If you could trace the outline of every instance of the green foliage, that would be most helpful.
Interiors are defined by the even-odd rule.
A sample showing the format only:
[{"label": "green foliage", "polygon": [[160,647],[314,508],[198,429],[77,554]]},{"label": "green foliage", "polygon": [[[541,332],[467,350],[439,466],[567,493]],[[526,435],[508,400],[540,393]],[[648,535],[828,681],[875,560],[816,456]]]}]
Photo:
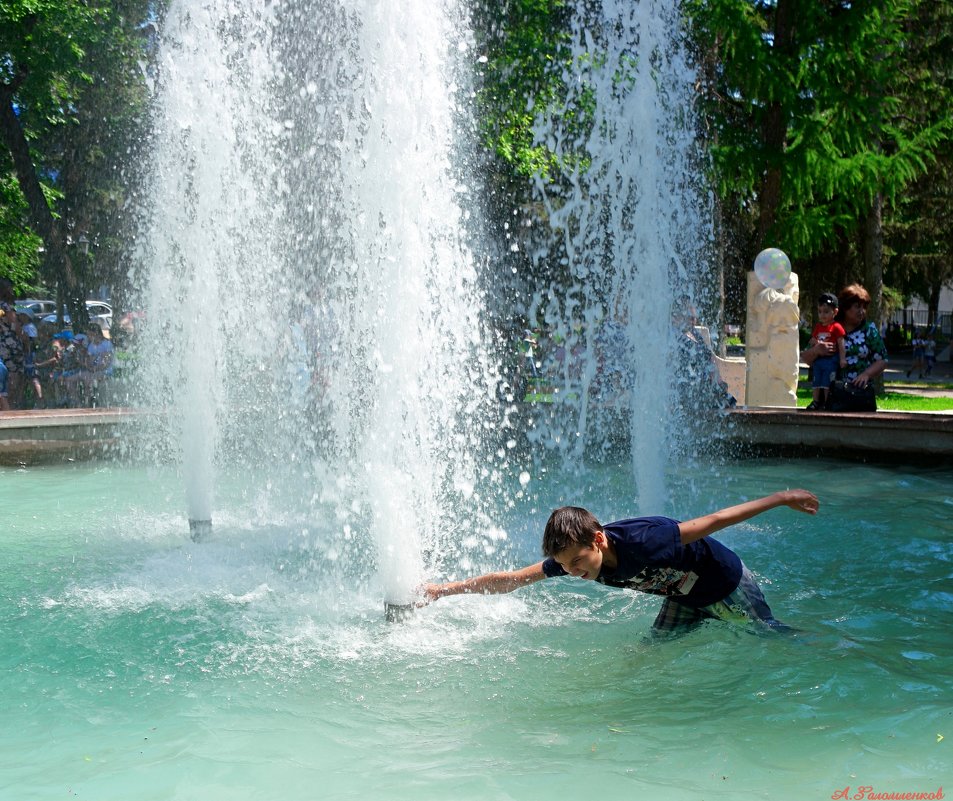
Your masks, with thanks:
[{"label": "green foliage", "polygon": [[[913,182],[932,168],[938,148],[952,135],[947,103],[913,121],[908,113],[912,105],[922,105],[922,76],[908,74],[913,15],[923,5],[907,0],[879,0],[867,3],[831,2],[824,0],[781,0],[777,3],[742,0],[692,0],[687,5],[710,81],[707,98],[714,181],[722,198],[732,205],[731,214],[754,205],[765,214],[765,174],[778,170],[781,189],[764,235],[801,261],[840,249],[845,241],[851,241],[877,195],[883,195],[888,205],[895,203]],[[780,13],[791,15],[787,27],[778,30]],[[779,126],[779,138],[770,137],[771,125]]]},{"label": "green foliage", "polygon": [[[148,91],[140,63],[147,60],[150,43],[140,27],[160,5],[144,0],[0,0],[0,100],[15,110],[19,133],[6,132],[2,143],[12,150],[11,135],[26,140],[35,169],[31,177],[18,176],[24,193],[24,179],[39,186],[32,198],[44,197],[54,230],[44,230],[36,204],[6,206],[10,199],[4,196],[4,217],[10,225],[0,232],[0,250],[19,252],[28,226],[46,238],[53,237],[58,242],[46,242],[48,254],[60,254],[66,240],[87,233],[94,246],[91,259],[76,259],[69,274],[73,293],[84,294],[86,284],[115,282],[125,271],[118,269],[123,240],[128,239],[134,219],[122,210],[130,206],[130,191],[135,189],[148,107]],[[50,260],[48,282],[66,277],[62,256]],[[22,255],[17,261],[23,269],[41,266]],[[12,165],[0,154],[0,170],[6,176]]]},{"label": "green foliage", "polygon": [[[948,136],[937,146],[937,162],[899,195],[885,223],[889,238],[885,276],[904,296],[915,294],[926,300],[936,312],[940,288],[953,282],[953,256],[950,251],[953,240],[953,146]],[[904,116],[912,121],[929,120],[940,110],[949,122],[953,84],[953,9],[947,3],[931,4],[921,3],[911,21],[905,68],[908,80],[916,82],[919,96],[904,109]]]},{"label": "green foliage", "polygon": [[42,241],[23,224],[26,213],[26,203],[14,177],[9,174],[0,174],[0,276],[8,278],[13,282],[15,292],[21,296],[32,292],[35,286],[35,279],[40,263],[39,252]]},{"label": "green foliage", "polygon": [[588,95],[588,102],[568,102],[569,92],[565,82],[566,69],[572,57],[569,45],[568,6],[566,0],[486,0],[477,4],[474,13],[474,26],[486,59],[477,96],[480,139],[489,150],[510,166],[516,176],[528,177],[537,176],[550,180],[572,166],[578,159],[573,154],[558,156],[549,144],[537,141],[533,126],[542,116],[556,116],[568,121],[570,128],[591,125],[592,99]]},{"label": "green foliage", "polygon": [[[924,396],[888,390],[877,397],[878,409],[882,411],[931,412],[948,411],[953,410],[953,396]],[[808,388],[799,388],[797,391],[798,407],[806,407],[812,400],[812,390]],[[941,385],[932,384],[932,388],[937,388]]]},{"label": "green foliage", "polygon": [[898,290],[891,286],[885,285],[883,288],[882,298],[883,314],[884,318],[889,318],[894,312],[903,308],[905,304],[903,296]]},{"label": "green foliage", "polygon": [[4,0],[0,5],[0,51],[3,55],[3,80],[8,86],[19,80],[17,99],[20,110],[52,124],[67,122],[84,85],[91,81],[91,77],[83,68],[87,42],[94,41],[108,14],[109,4],[71,0]]}]

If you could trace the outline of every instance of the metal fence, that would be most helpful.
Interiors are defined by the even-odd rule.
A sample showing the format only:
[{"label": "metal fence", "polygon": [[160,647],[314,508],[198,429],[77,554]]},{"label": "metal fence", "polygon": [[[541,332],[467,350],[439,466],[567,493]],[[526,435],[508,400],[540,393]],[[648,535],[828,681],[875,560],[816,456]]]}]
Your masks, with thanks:
[{"label": "metal fence", "polygon": [[[921,329],[929,327],[929,311],[925,309],[904,309],[895,311],[888,322],[908,328]],[[953,336],[953,311],[939,311],[936,320],[936,331],[947,337]]]}]

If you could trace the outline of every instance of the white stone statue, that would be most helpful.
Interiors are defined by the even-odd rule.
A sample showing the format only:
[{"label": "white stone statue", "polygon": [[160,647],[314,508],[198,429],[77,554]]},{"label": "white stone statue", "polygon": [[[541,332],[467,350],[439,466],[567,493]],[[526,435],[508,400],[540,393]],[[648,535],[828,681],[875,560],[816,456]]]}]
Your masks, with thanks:
[{"label": "white stone statue", "polygon": [[745,402],[747,406],[770,406],[795,408],[798,376],[799,348],[798,328],[800,319],[798,304],[798,277],[792,271],[784,287],[780,290],[767,287],[759,280],[754,271],[749,270],[746,337],[745,348],[747,361]]}]

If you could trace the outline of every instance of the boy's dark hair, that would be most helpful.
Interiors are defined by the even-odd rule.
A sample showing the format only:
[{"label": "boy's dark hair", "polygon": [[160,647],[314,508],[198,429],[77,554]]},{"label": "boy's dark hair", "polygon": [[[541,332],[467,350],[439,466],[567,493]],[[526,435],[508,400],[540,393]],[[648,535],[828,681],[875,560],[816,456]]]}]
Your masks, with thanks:
[{"label": "boy's dark hair", "polygon": [[567,506],[553,511],[545,527],[542,545],[543,554],[548,557],[554,556],[572,545],[592,545],[596,532],[602,530],[602,526],[592,513],[583,508]]},{"label": "boy's dark hair", "polygon": [[822,294],[818,297],[817,304],[820,305],[826,305],[836,310],[839,306],[837,297],[832,293],[827,292]]}]

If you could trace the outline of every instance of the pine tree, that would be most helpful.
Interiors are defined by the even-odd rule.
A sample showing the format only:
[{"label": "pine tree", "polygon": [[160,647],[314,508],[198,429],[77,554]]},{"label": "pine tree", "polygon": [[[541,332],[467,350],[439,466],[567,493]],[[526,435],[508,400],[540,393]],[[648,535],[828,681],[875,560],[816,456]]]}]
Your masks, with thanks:
[{"label": "pine tree", "polygon": [[696,0],[687,4],[703,54],[714,63],[706,98],[715,181],[729,217],[755,227],[754,249],[771,244],[785,249],[799,264],[803,287],[829,287],[848,277],[861,278],[879,298],[882,208],[892,208],[904,190],[928,171],[950,131],[949,119],[941,114],[912,121],[903,115],[919,87],[904,77],[912,24],[920,5],[910,0],[876,0],[863,4],[820,0],[779,0],[775,3],[740,0]]}]

